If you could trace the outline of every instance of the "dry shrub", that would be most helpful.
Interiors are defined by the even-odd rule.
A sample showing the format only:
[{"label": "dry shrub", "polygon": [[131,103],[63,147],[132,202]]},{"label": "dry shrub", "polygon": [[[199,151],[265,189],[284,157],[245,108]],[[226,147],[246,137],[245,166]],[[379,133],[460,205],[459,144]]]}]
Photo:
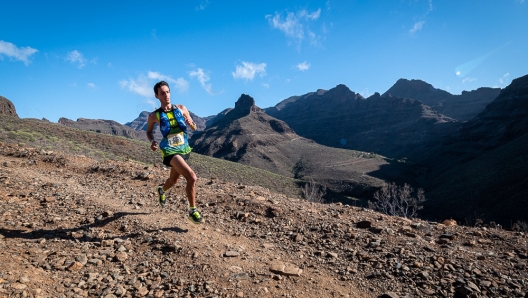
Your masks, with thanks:
[{"label": "dry shrub", "polygon": [[323,197],[325,195],[326,191],[326,186],[317,184],[312,180],[309,181],[311,182],[308,182],[301,188],[303,195],[306,199],[308,202],[323,203],[325,201]]},{"label": "dry shrub", "polygon": [[369,201],[368,203],[370,208],[388,215],[412,218],[416,217],[419,210],[423,209],[422,203],[426,201],[423,189],[414,190],[410,185],[406,184],[399,186],[394,183],[389,184],[385,183],[380,190],[374,194],[374,201]]},{"label": "dry shrub", "polygon": [[522,232],[528,232],[528,223],[523,221],[519,221],[519,219],[517,222],[513,224],[512,229],[512,230]]}]

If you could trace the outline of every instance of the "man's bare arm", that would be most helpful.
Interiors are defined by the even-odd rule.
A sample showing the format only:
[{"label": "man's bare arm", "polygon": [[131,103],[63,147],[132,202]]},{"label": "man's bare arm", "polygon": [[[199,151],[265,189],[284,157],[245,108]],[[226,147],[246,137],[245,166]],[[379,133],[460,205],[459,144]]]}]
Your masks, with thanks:
[{"label": "man's bare arm", "polygon": [[158,145],[156,141],[154,139],[153,130],[155,125],[158,121],[155,113],[151,113],[148,118],[148,125],[146,133],[147,137],[147,138],[151,143],[151,149],[155,151],[156,150],[158,149]]},{"label": "man's bare arm", "polygon": [[178,105],[178,108],[181,110],[184,117],[186,123],[190,126],[192,130],[196,130],[197,129],[196,125],[192,119],[189,112],[186,107],[182,105]]}]

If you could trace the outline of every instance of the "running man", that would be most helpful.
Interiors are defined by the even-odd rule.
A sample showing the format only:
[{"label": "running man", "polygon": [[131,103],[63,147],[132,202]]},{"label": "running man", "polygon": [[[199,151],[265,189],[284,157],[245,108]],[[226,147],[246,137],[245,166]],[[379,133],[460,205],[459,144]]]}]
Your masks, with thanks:
[{"label": "running man", "polygon": [[[196,224],[200,224],[203,220],[200,213],[196,208],[196,186],[197,176],[187,163],[191,150],[188,142],[187,131],[188,127],[196,131],[196,126],[185,106],[181,105],[172,105],[170,99],[170,89],[168,83],[163,80],[154,85],[154,93],[156,98],[160,101],[161,107],[150,114],[148,118],[148,126],[146,134],[148,139],[151,143],[151,148],[154,152],[159,148],[161,151],[163,159],[163,164],[171,168],[170,175],[163,186],[158,186],[156,190],[159,200],[160,206],[165,206],[166,202],[165,192],[169,190],[172,186],[176,184],[181,175],[186,179],[186,193],[189,204],[189,220]],[[155,122],[159,125],[161,133],[163,137],[159,143],[154,139],[153,132]]]}]

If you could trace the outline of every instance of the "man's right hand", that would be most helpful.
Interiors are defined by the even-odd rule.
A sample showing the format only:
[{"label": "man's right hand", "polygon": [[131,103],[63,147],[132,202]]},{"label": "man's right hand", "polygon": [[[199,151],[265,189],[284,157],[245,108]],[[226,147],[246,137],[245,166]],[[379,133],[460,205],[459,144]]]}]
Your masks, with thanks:
[{"label": "man's right hand", "polygon": [[152,141],[151,144],[151,148],[154,152],[155,151],[158,149],[158,143],[156,141]]}]

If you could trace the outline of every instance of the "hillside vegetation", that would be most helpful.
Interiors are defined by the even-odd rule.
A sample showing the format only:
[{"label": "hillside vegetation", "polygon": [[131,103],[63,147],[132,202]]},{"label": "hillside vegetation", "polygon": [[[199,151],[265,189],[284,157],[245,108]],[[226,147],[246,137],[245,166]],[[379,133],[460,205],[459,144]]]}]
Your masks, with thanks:
[{"label": "hillside vegetation", "polygon": [[[161,166],[161,152],[153,152],[147,142],[128,138],[109,135],[67,127],[59,124],[33,119],[21,119],[0,114],[0,141],[9,144],[18,144],[19,146],[36,148],[78,155],[82,155],[99,160],[132,160],[149,165]],[[267,171],[252,167],[195,153],[192,153],[189,163],[199,177],[229,181],[246,185],[255,185],[273,189],[279,192],[292,196],[300,196],[299,180],[286,177]]]}]

